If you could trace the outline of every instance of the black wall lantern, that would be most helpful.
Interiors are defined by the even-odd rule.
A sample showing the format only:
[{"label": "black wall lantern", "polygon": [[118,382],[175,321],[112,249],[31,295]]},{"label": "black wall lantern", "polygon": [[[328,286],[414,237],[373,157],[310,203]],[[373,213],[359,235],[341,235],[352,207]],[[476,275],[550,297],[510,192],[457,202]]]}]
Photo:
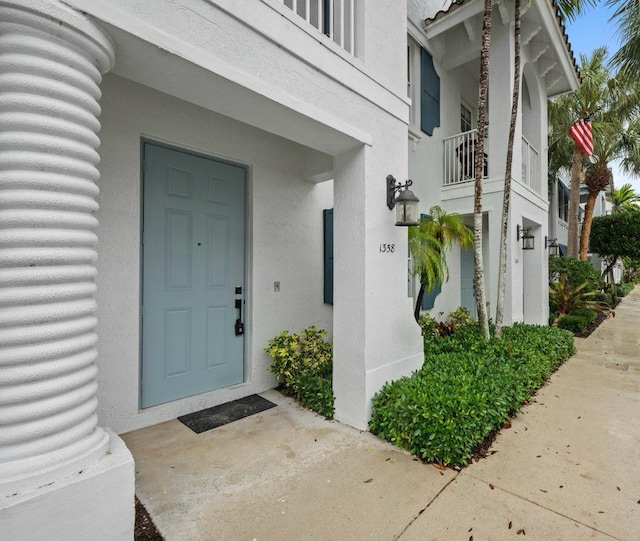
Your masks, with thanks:
[{"label": "black wall lantern", "polygon": [[548,248],[550,257],[551,256],[558,256],[559,254],[559,246],[557,242],[557,238],[549,238],[545,236],[545,248]]},{"label": "black wall lantern", "polygon": [[396,209],[396,226],[410,226],[419,225],[419,218],[418,207],[419,199],[408,188],[414,183],[409,179],[404,185],[400,183],[396,184],[396,179],[391,175],[386,176],[387,196],[387,205],[390,210]]},{"label": "black wall lantern", "polygon": [[523,242],[522,250],[534,250],[534,237],[531,233],[531,227],[524,228],[517,224],[517,240],[518,242],[521,238]]}]

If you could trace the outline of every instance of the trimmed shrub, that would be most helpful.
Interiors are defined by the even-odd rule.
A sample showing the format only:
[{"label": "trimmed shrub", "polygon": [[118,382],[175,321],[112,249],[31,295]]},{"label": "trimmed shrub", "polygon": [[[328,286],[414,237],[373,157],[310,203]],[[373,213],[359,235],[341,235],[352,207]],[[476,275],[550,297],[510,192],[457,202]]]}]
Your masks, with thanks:
[{"label": "trimmed shrub", "polygon": [[453,335],[435,340],[425,346],[425,361],[423,367],[410,376],[385,384],[373,400],[373,412],[369,426],[372,432],[380,437],[406,449],[426,461],[435,461],[445,465],[466,465],[476,447],[495,430],[500,428],[513,412],[518,411],[523,401],[528,400],[534,391],[544,383],[551,373],[575,351],[572,334],[560,329],[517,324],[503,329],[503,338],[484,341],[477,326],[465,326]]},{"label": "trimmed shrub", "polygon": [[586,320],[588,324],[592,323],[597,317],[597,312],[590,310],[586,308],[576,308],[569,313],[569,315],[582,317]]},{"label": "trimmed shrub", "polygon": [[567,257],[549,256],[549,279],[550,283],[557,282],[560,278],[560,274],[566,274],[567,281],[571,286],[575,288],[587,281],[586,291],[592,291],[598,289],[600,282],[600,274],[590,262],[571,257]]},{"label": "trimmed shrub", "polygon": [[590,322],[584,317],[576,315],[567,314],[560,317],[557,321],[557,325],[559,328],[567,330],[573,333],[578,333],[585,329]]},{"label": "trimmed shrub", "polygon": [[621,297],[625,297],[626,296],[633,290],[635,284],[626,282],[622,282],[618,284],[616,284],[616,292],[617,296]]},{"label": "trimmed shrub", "polygon": [[268,346],[264,350],[273,358],[273,363],[268,369],[277,376],[283,386],[285,392],[296,397],[302,405],[319,413],[330,419],[334,416],[334,397],[332,389],[332,344],[324,341],[326,330],[319,330],[314,326],[310,326],[299,334],[289,334],[287,330],[279,334],[268,342]]}]

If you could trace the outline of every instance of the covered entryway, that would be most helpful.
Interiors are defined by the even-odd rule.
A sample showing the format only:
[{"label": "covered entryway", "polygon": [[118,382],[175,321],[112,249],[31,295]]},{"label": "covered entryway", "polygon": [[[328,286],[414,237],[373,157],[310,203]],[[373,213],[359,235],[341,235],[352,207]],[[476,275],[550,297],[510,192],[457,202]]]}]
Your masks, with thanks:
[{"label": "covered entryway", "polygon": [[244,350],[242,321],[245,290],[244,277],[245,169],[235,165],[144,142],[143,189],[143,236],[142,407],[147,407],[240,383],[244,380]]}]

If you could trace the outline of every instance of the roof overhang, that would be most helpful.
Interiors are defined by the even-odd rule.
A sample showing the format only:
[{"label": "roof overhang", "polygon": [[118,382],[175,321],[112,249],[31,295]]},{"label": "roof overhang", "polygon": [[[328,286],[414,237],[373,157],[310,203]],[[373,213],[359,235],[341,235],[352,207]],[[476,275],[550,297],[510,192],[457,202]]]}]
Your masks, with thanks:
[{"label": "roof overhang", "polygon": [[[580,82],[578,68],[573,55],[563,23],[553,0],[540,0],[535,2],[524,2],[522,8],[521,46],[528,49],[528,57],[535,67],[550,97],[576,89]],[[448,71],[480,57],[480,51],[484,3],[480,0],[458,0],[424,21],[425,30],[428,42],[443,68]],[[510,0],[496,0],[494,4],[494,19],[506,25],[513,23],[513,6]]]}]

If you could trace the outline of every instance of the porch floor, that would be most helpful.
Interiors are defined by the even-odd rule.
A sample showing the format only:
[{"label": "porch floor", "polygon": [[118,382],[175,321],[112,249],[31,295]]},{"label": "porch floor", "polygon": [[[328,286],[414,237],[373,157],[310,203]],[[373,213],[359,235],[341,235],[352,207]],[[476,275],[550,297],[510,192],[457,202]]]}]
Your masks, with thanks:
[{"label": "porch floor", "polygon": [[136,492],[167,541],[225,540],[278,541],[309,539],[353,539],[388,540],[396,538],[456,475],[454,470],[441,471],[414,460],[412,456],[382,441],[370,434],[323,418],[298,406],[275,390],[261,394],[278,407],[197,435],[176,419],[122,435],[136,463]]}]

